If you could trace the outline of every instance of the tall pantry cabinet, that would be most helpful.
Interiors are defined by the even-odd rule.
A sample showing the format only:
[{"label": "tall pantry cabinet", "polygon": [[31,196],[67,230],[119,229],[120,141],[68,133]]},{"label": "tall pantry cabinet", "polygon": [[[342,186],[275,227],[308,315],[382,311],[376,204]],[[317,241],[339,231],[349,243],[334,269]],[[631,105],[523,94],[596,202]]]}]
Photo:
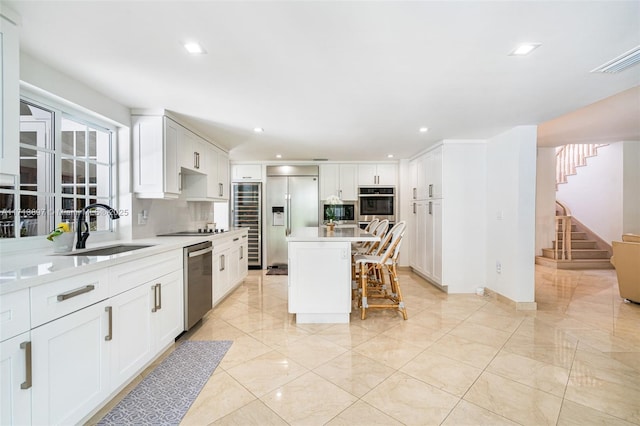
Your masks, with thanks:
[{"label": "tall pantry cabinet", "polygon": [[485,143],[473,141],[444,141],[436,147],[423,153],[410,161],[411,196],[410,213],[410,265],[414,271],[445,291],[452,293],[473,293],[478,286],[484,286],[485,271],[486,188]]}]

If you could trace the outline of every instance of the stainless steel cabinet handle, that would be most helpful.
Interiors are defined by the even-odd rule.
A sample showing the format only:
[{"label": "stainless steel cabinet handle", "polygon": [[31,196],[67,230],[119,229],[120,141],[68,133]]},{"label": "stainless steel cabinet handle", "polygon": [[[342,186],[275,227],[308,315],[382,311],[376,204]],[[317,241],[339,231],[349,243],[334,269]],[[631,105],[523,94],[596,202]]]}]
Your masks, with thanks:
[{"label": "stainless steel cabinet handle", "polygon": [[225,256],[224,254],[220,256],[220,271],[224,271],[225,269]]},{"label": "stainless steel cabinet handle", "polygon": [[237,237],[233,239],[234,242],[239,240],[239,237]]},{"label": "stainless steel cabinet handle", "polygon": [[84,287],[72,290],[68,292],[57,295],[57,301],[63,301],[94,290],[96,286],[92,285],[87,285]]},{"label": "stainless steel cabinet handle", "polygon": [[242,260],[244,257],[244,246],[240,246],[240,259]]},{"label": "stainless steel cabinet handle", "polygon": [[200,165],[199,160],[199,154],[198,152],[194,152],[194,168],[199,169]]},{"label": "stainless steel cabinet handle", "polygon": [[416,203],[413,203],[413,214],[416,214]]},{"label": "stainless steel cabinet handle", "polygon": [[156,285],[158,290],[158,305],[157,309],[160,310],[162,309],[162,287],[161,283],[157,283]]},{"label": "stainless steel cabinet handle", "polygon": [[417,188],[413,188],[412,191],[412,198],[415,199],[417,198]]},{"label": "stainless steel cabinet handle", "polygon": [[32,350],[30,341],[20,343],[20,349],[25,349],[25,363],[26,367],[25,374],[25,380],[20,386],[21,389],[28,389],[32,387]]},{"label": "stainless steel cabinet handle", "polygon": [[112,312],[112,308],[111,306],[107,306],[106,308],[105,306],[105,310],[108,314],[108,333],[106,337],[105,335],[105,341],[111,341],[113,336],[112,335],[112,318],[113,320]]},{"label": "stainless steel cabinet handle", "polygon": [[339,198],[342,199],[342,190],[341,189],[337,192],[339,192]]},{"label": "stainless steel cabinet handle", "polygon": [[219,183],[219,196],[223,196],[223,183]]},{"label": "stainless steel cabinet handle", "polygon": [[181,191],[182,189],[182,173],[178,173],[178,190]]},{"label": "stainless steel cabinet handle", "polygon": [[428,207],[429,207],[428,210],[428,214],[430,214],[431,216],[432,212],[432,203],[430,200]]},{"label": "stainless steel cabinet handle", "polygon": [[160,310],[158,299],[158,288],[159,284],[156,284],[151,287],[151,288],[154,293],[154,307],[152,308],[152,312],[156,312],[159,308]]},{"label": "stainless steel cabinet handle", "polygon": [[433,184],[429,184],[428,189],[428,196],[431,197],[433,196]]}]

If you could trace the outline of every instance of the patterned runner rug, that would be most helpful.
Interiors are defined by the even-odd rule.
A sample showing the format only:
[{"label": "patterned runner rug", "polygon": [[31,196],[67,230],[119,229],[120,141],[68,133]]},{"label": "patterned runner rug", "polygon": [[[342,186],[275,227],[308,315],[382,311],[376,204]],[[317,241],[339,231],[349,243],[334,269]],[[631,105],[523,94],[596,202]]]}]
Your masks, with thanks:
[{"label": "patterned runner rug", "polygon": [[178,425],[232,344],[232,341],[186,341],[181,344],[147,376],[108,413],[100,421],[98,425]]}]

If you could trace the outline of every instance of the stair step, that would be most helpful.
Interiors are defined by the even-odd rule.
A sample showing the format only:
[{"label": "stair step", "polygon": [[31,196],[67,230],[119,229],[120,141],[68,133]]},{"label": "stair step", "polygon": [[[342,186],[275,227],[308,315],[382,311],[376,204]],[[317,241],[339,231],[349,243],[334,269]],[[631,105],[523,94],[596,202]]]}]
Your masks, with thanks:
[{"label": "stair step", "polygon": [[[608,253],[606,250],[582,249],[572,249],[571,252],[572,259],[608,259]],[[542,249],[543,257],[550,259],[556,259],[556,253],[554,249]],[[558,259],[561,259],[562,254],[561,251],[557,252]]]},{"label": "stair step", "polygon": [[[571,245],[572,249],[597,249],[597,242],[593,240],[572,240]],[[556,249],[555,248],[557,243],[559,249],[562,249],[564,243],[560,242],[554,241],[552,243],[552,248]]]},{"label": "stair step", "polygon": [[[586,233],[584,232],[571,232],[571,239],[574,240],[587,240],[588,237]],[[557,233],[557,238],[555,239],[559,240],[562,239],[562,233],[560,232]]]},{"label": "stair step", "polygon": [[609,259],[581,259],[569,261],[567,260],[556,260],[550,259],[540,256],[536,256],[536,264],[557,269],[569,270],[592,269],[613,269]]}]

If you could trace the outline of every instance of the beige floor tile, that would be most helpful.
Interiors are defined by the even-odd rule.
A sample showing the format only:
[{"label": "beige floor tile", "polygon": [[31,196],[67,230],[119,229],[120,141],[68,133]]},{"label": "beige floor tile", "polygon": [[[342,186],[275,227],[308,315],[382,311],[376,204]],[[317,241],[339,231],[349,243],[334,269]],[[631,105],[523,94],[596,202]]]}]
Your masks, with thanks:
[{"label": "beige floor tile", "polygon": [[354,348],[353,351],[359,353],[393,368],[398,369],[408,362],[422,351],[422,347],[384,335],[380,335]]},{"label": "beige floor tile", "polygon": [[211,423],[211,425],[238,426],[285,426],[288,424],[274,412],[270,409],[260,400],[255,400],[233,412]]},{"label": "beige floor tile", "polygon": [[326,424],[328,426],[401,426],[401,423],[372,406],[362,401],[359,401],[354,404],[342,412],[337,416]]},{"label": "beige floor tile", "polygon": [[[526,316],[513,311],[511,307],[509,312],[498,311],[492,308],[492,311],[488,311],[484,309],[477,311],[469,317],[468,321],[478,325],[480,325],[502,331],[512,333],[517,330],[520,325],[526,318]],[[486,306],[495,306],[487,304]]]},{"label": "beige floor tile", "polygon": [[471,318],[463,323],[457,326],[449,332],[449,335],[459,337],[486,345],[498,348],[501,348],[504,344],[511,336],[512,332],[503,331],[475,323]]},{"label": "beige floor tile", "polygon": [[399,372],[390,377],[361,399],[379,410],[405,424],[412,425],[421,425],[440,424],[447,416],[458,402],[458,398],[403,373]]},{"label": "beige floor tile", "polygon": [[499,350],[498,348],[468,340],[468,339],[450,335],[446,335],[425,350],[428,352],[441,355],[455,360],[460,361],[477,368],[483,369],[488,365]]},{"label": "beige floor tile", "polygon": [[441,355],[427,352],[423,352],[403,367],[400,369],[404,373],[447,392],[457,396],[462,397],[481,373],[482,370]]},{"label": "beige floor tile", "polygon": [[559,397],[563,397],[567,384],[569,376],[569,370],[564,368],[505,351],[501,351],[496,356],[486,370],[498,375],[552,394]]},{"label": "beige floor tile", "polygon": [[515,426],[519,424],[490,411],[469,402],[461,400],[441,425],[446,426]]},{"label": "beige floor tile", "polygon": [[326,423],[355,402],[357,398],[321,377],[311,371],[260,398],[267,406],[291,425],[320,425]]},{"label": "beige floor tile", "polygon": [[561,398],[539,390],[485,371],[476,381],[464,397],[465,400],[523,425],[555,425],[557,420],[562,402]]},{"label": "beige floor tile", "polygon": [[331,342],[350,349],[367,341],[378,335],[376,332],[365,329],[361,327],[350,326],[349,324],[336,324],[317,333],[317,336],[323,337]]},{"label": "beige floor tile", "polygon": [[362,396],[368,392],[395,372],[395,370],[379,362],[360,354],[350,351],[320,366],[313,370],[315,373],[340,387],[346,391],[358,397]]},{"label": "beige floor tile", "polygon": [[180,424],[184,426],[191,425],[197,426],[209,424],[231,413],[256,399],[257,398],[225,372],[219,372],[213,375],[205,385],[185,416]]},{"label": "beige floor tile", "polygon": [[428,347],[443,336],[447,331],[440,329],[433,329],[416,322],[405,321],[390,328],[382,333],[383,335],[388,336],[407,342],[424,349]]},{"label": "beige floor tile", "polygon": [[276,349],[287,357],[309,369],[312,369],[329,361],[346,352],[348,350],[342,346],[332,343],[320,336],[316,335],[311,335],[283,345],[277,345]]},{"label": "beige floor tile", "polygon": [[272,329],[264,328],[247,333],[248,335],[263,343],[268,346],[273,348],[279,346],[286,345],[289,343],[294,342],[310,335],[310,333],[300,328],[284,326]]},{"label": "beige floor tile", "polygon": [[252,337],[247,335],[243,335],[234,339],[231,347],[218,366],[226,370],[235,366],[243,363],[272,350],[273,349]]},{"label": "beige floor tile", "polygon": [[259,397],[269,392],[278,387],[283,385],[308,372],[309,370],[278,352],[276,351],[271,351],[236,366],[227,370],[227,373],[255,395]]},{"label": "beige floor tile", "polygon": [[589,407],[566,400],[563,403],[557,425],[560,426],[578,426],[591,425],[614,426],[631,426],[637,423],[631,423],[624,420],[607,414]]}]

